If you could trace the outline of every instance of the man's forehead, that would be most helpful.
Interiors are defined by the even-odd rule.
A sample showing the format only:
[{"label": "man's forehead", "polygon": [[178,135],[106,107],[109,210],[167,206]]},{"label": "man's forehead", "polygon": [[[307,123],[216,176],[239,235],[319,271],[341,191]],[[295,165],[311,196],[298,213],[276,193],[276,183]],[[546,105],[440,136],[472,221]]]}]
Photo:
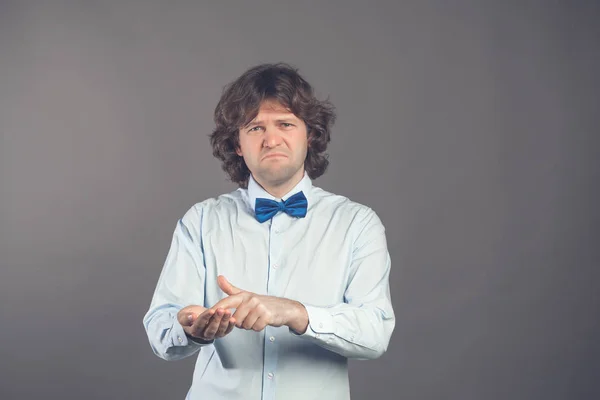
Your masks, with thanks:
[{"label": "man's forehead", "polygon": [[288,108],[276,100],[269,99],[261,102],[256,115],[250,120],[242,125],[241,127],[247,127],[265,122],[265,120],[297,120],[302,119],[297,116]]},{"label": "man's forehead", "polygon": [[259,113],[263,112],[274,113],[289,114],[293,114],[291,110],[279,102],[274,100],[264,100],[260,105],[259,109]]},{"label": "man's forehead", "polygon": [[284,106],[280,103],[276,101],[270,100],[264,100],[261,104],[256,116],[247,123],[246,126],[249,126],[257,123],[261,123],[265,122],[264,119],[285,120],[289,120],[300,119],[288,108]]}]

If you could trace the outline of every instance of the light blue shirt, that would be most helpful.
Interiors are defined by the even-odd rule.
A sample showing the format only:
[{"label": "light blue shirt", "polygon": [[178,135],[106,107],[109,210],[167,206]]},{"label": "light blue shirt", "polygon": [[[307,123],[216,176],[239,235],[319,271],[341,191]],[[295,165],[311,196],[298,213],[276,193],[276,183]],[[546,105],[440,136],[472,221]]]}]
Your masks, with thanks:
[{"label": "light blue shirt", "polygon": [[[165,360],[177,360],[199,353],[187,399],[226,400],[297,400],[349,400],[348,359],[375,359],[386,351],[395,323],[389,289],[390,261],[383,224],[370,208],[315,187],[306,173],[298,185],[281,199],[272,197],[251,178],[248,187],[194,205],[179,221],[149,309],[143,321],[153,352]],[[309,326],[303,335],[294,334],[288,327],[267,327],[260,332],[235,328],[230,334],[205,345],[189,340],[177,319],[178,310],[188,305],[212,306],[226,296],[217,285],[217,275],[223,275],[235,286],[255,293],[297,300],[305,306],[309,317]],[[254,218],[254,204],[257,197],[285,200],[301,190],[309,201],[306,218],[295,218],[281,212],[270,220],[261,224]]]}]

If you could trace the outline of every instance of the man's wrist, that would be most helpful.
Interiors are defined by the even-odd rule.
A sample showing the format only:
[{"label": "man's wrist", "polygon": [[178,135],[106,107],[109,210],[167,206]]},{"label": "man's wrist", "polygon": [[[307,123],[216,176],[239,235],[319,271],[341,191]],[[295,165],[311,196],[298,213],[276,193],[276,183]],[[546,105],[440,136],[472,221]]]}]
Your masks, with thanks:
[{"label": "man's wrist", "polygon": [[298,334],[304,334],[308,327],[309,320],[307,311],[303,304],[297,301],[292,301],[292,308],[291,317],[287,325],[293,331]]},{"label": "man's wrist", "polygon": [[186,334],[186,338],[187,336],[188,340],[198,344],[205,345],[210,344],[214,342],[214,338],[213,340],[208,340],[208,341],[198,337],[192,336],[187,333]]}]

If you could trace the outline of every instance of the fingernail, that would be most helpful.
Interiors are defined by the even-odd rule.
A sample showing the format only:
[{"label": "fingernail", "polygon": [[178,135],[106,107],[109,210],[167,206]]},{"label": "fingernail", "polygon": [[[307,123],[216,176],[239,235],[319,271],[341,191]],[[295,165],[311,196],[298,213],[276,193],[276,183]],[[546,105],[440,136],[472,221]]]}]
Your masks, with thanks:
[{"label": "fingernail", "polygon": [[189,314],[187,318],[189,320],[187,321],[192,321],[193,319],[193,315],[191,314]]}]

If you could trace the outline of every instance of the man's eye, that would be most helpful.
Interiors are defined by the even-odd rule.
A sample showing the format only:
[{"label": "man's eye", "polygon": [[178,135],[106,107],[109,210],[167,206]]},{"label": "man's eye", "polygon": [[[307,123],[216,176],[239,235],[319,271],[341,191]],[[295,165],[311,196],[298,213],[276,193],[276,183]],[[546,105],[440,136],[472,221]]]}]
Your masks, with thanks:
[{"label": "man's eye", "polygon": [[290,123],[282,123],[281,126],[287,128],[287,127],[291,127],[294,125]]},{"label": "man's eye", "polygon": [[260,130],[261,129],[263,129],[260,126],[256,126],[248,130],[248,132],[256,132]]}]

